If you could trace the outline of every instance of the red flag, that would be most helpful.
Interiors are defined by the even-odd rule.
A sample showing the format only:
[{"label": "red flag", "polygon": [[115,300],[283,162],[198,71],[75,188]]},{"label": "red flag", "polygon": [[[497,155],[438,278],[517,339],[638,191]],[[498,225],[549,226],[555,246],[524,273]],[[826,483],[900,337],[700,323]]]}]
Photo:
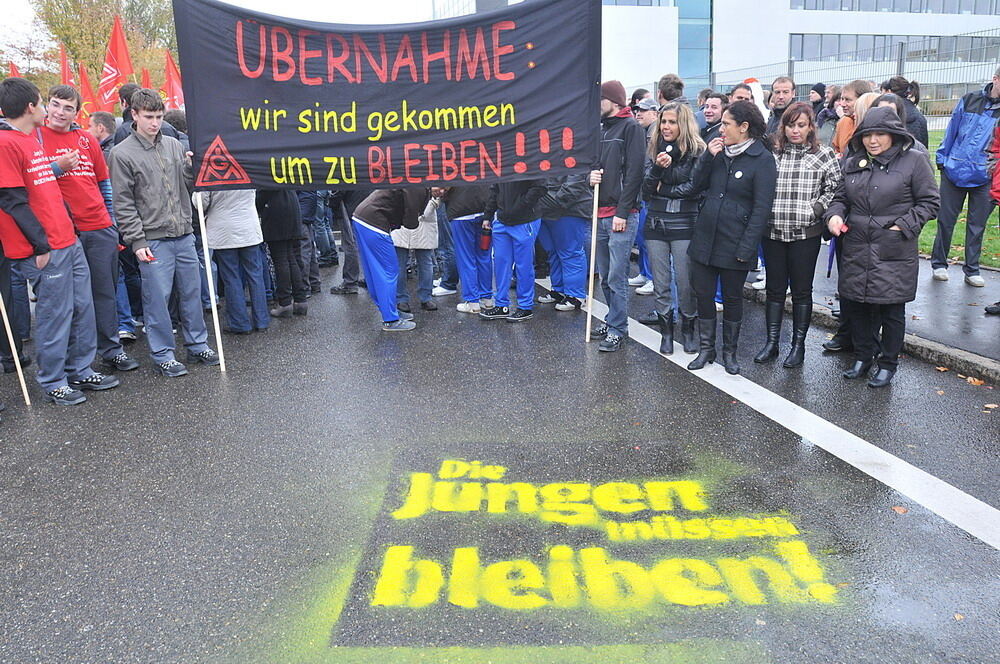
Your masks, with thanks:
[{"label": "red flag", "polygon": [[141,84],[143,88],[148,89],[152,89],[152,86],[150,74],[147,68],[142,68],[141,73]]},{"label": "red flag", "polygon": [[64,45],[60,44],[60,58],[61,80],[61,84],[75,86],[76,84],[73,78],[73,73],[70,67],[66,51]]},{"label": "red flag", "polygon": [[117,94],[118,88],[128,81],[128,77],[133,71],[126,40],[120,17],[116,15],[108,45],[98,92],[101,105],[103,109],[113,109],[118,99]]},{"label": "red flag", "polygon": [[21,77],[21,73],[13,61],[9,61],[9,73],[10,77]]},{"label": "red flag", "polygon": [[184,109],[184,96],[182,86],[181,76],[169,50],[166,51],[165,74],[165,80],[163,90],[164,101],[166,109]]},{"label": "red flag", "polygon": [[89,118],[95,112],[103,109],[95,95],[85,68],[81,63],[78,68],[80,83],[80,90],[82,101],[81,112],[78,119],[79,123],[85,128],[89,127]]}]

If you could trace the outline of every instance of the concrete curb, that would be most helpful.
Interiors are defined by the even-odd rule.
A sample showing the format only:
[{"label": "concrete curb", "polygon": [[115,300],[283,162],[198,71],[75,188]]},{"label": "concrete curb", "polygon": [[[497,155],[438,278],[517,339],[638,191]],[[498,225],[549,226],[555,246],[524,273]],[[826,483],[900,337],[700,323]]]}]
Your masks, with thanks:
[{"label": "concrete curb", "polygon": [[[965,375],[981,379],[993,384],[1000,384],[1000,361],[955,348],[911,334],[906,334],[903,351],[910,356],[937,366],[943,366]],[[839,320],[832,315],[832,309],[814,302],[812,321],[813,325],[834,330],[839,327]],[[762,304],[766,301],[766,291],[753,289],[747,283],[744,287],[743,295],[745,299]],[[786,300],[785,308],[787,312],[791,311],[791,300]]]}]

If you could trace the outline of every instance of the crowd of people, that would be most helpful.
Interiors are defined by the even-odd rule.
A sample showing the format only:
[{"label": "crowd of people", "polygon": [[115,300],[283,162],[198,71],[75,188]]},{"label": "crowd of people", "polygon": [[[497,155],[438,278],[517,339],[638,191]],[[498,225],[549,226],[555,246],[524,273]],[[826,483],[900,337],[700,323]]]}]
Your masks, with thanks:
[{"label": "crowd of people", "polygon": [[[639,321],[660,329],[662,354],[674,353],[675,326],[693,371],[717,360],[717,313],[722,311],[722,365],[738,375],[744,284],[759,262],[766,292],[766,336],[753,362],[776,360],[787,292],[791,293],[792,340],[782,366],[796,368],[805,361],[816,262],[824,237],[837,247],[841,329],[822,349],[829,352],[854,351],[855,362],[844,378],[868,377],[870,387],[888,386],[896,371],[905,329],[905,303],[914,299],[917,286],[919,233],[929,219],[939,220],[933,256],[934,279],[948,280],[948,253],[957,216],[968,199],[965,282],[980,288],[979,257],[986,220],[1000,195],[1000,168],[990,176],[986,154],[1000,155],[1000,68],[991,83],[959,100],[934,159],[942,184],[935,181],[917,83],[896,76],[878,86],[860,79],[841,86],[817,84],[798,102],[794,80],[779,76],[766,92],[758,85],[739,84],[726,93],[705,89],[691,104],[679,76],[666,74],[654,93],[636,89],[630,100],[618,80],[601,84],[600,157],[590,173],[481,186],[337,191],[241,190],[194,193],[183,111],[165,114],[160,95],[131,83],[121,88],[123,118],[96,112],[87,131],[76,124],[82,97],[71,85],[54,85],[45,100],[33,84],[19,77],[0,81],[0,289],[15,341],[0,340],[0,359],[7,374],[32,364],[21,343],[34,338],[36,377],[48,401],[69,406],[85,401],[84,391],[118,387],[118,374],[141,366],[124,348],[144,332],[154,370],[168,378],[188,371],[176,355],[176,332],[180,331],[188,363],[219,364],[209,342],[204,310],[210,306],[207,270],[217,274],[226,333],[239,335],[266,332],[272,319],[308,314],[308,298],[321,291],[320,268],[342,264],[342,281],[329,292],[349,296],[365,287],[377,306],[385,332],[416,328],[405,273],[414,272],[420,310],[435,311],[439,296],[460,295],[456,310],[488,320],[527,321],[538,303],[568,312],[581,309],[586,299],[592,211],[597,210],[594,259],[608,315],[591,330],[602,352],[618,351],[628,336],[628,305],[632,290],[653,296],[654,309]],[[545,262],[551,289],[535,298],[536,264]],[[206,217],[207,261],[192,221],[199,207]],[[638,274],[630,278],[633,249],[639,246]],[[33,327],[27,284],[35,300]]]}]

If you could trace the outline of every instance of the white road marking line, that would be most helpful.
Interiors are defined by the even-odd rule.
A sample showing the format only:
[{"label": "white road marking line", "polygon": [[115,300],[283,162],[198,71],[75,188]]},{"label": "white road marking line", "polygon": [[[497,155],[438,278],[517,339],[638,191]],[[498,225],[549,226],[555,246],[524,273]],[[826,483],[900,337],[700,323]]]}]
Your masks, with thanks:
[{"label": "white road marking line", "polygon": [[[746,378],[727,374],[721,364],[716,363],[689,373],[748,405],[756,411],[822,449],[893,489],[994,548],[1000,549],[1000,511],[950,484],[924,471]],[[675,343],[675,352],[670,356],[659,355],[660,336],[656,331],[629,318],[630,338],[663,358],[684,369],[693,357],[683,352],[681,346]],[[592,304],[593,314],[602,320],[609,309],[596,299]],[[548,279],[538,280],[539,286],[548,287]]]}]

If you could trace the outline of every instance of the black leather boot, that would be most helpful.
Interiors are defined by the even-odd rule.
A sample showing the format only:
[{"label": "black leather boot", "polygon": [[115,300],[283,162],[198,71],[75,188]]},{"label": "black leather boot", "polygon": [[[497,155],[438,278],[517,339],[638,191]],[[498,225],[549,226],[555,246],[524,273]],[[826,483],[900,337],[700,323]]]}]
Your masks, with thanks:
[{"label": "black leather boot", "polygon": [[724,366],[727,373],[735,375],[740,373],[740,367],[737,360],[737,353],[741,321],[727,321],[723,320],[723,338],[722,357]]},{"label": "black leather boot", "polygon": [[663,314],[657,313],[658,322],[661,332],[661,338],[660,353],[666,355],[672,354],[673,350],[674,322],[674,312],[672,309]]},{"label": "black leather boot", "polygon": [[856,360],[850,369],[843,371],[842,376],[846,379],[854,379],[864,377],[868,375],[874,362],[873,358],[865,361]]},{"label": "black leather boot", "polygon": [[699,351],[697,356],[691,361],[687,367],[690,370],[698,370],[703,368],[706,364],[713,363],[716,358],[716,319],[709,320],[698,318],[697,323],[699,342]]},{"label": "black leather boot", "polygon": [[806,337],[810,326],[812,311],[812,302],[798,304],[793,304],[793,328],[791,348],[783,363],[783,367],[792,368],[801,366],[804,362]]},{"label": "black leather boot", "polygon": [[698,352],[698,343],[695,331],[696,316],[688,316],[682,314],[682,344],[685,353],[693,354]]},{"label": "black leather boot", "polygon": [[892,370],[883,368],[879,368],[877,372],[867,383],[869,387],[875,388],[879,388],[887,386],[891,383],[896,370]]},{"label": "black leather boot", "polygon": [[776,359],[779,353],[778,347],[782,322],[784,311],[784,302],[777,302],[767,301],[765,305],[766,325],[766,342],[764,346],[761,350],[752,360],[756,363],[765,363]]}]

